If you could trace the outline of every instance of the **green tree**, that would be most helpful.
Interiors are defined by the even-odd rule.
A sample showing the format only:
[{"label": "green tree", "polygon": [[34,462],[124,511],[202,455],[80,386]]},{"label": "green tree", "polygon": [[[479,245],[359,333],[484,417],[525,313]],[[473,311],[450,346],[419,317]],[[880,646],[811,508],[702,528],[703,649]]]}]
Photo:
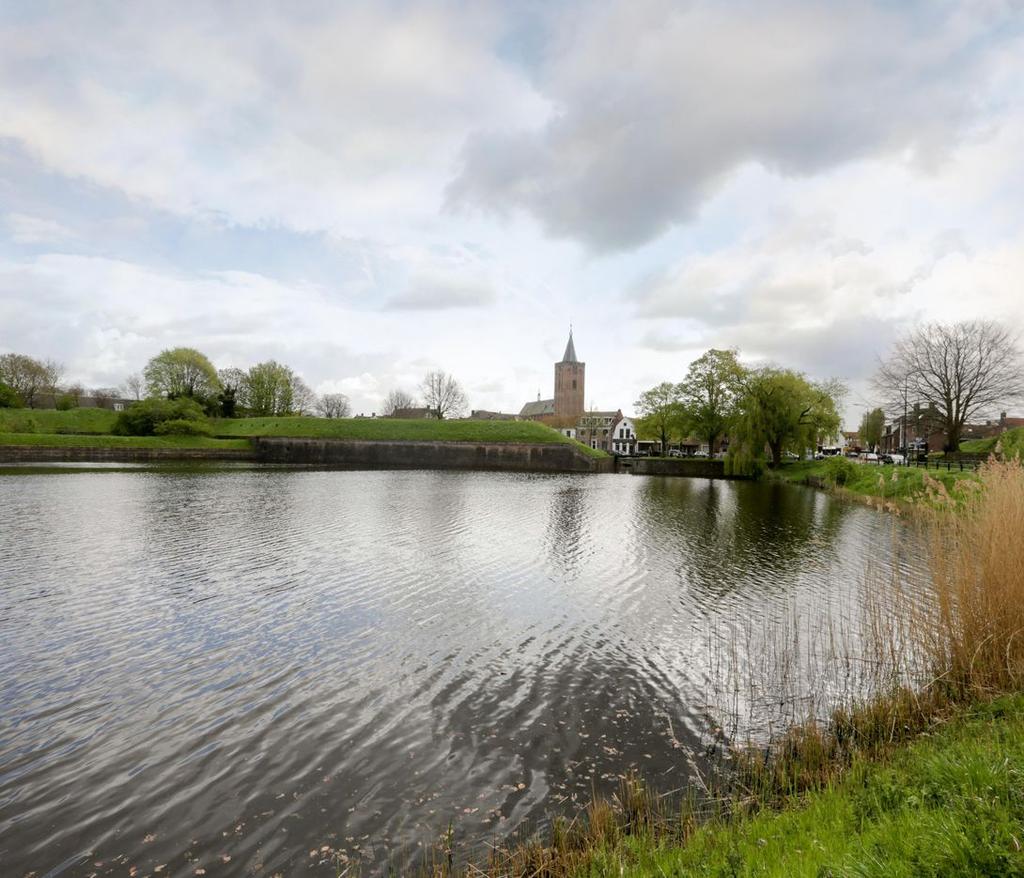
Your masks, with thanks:
[{"label": "green tree", "polygon": [[820,437],[832,434],[839,427],[838,402],[844,389],[838,382],[814,383],[798,372],[770,367],[765,367],[748,373],[743,382],[737,403],[738,411],[734,429],[740,448],[736,452],[758,457],[767,447],[772,466],[779,466],[785,451],[801,452],[816,445]]},{"label": "green tree", "polygon": [[639,435],[650,436],[660,441],[663,455],[666,451],[673,435],[681,431],[683,424],[683,410],[680,385],[669,382],[662,383],[642,393],[634,403],[635,409],[638,414],[637,427]]},{"label": "green tree", "polygon": [[148,395],[170,399],[190,398],[206,404],[214,402],[221,388],[216,370],[207,357],[195,349],[183,347],[165,350],[150,360],[144,370]]},{"label": "green tree", "polygon": [[6,383],[0,382],[0,408],[21,408],[24,404],[20,396]]},{"label": "green tree", "polygon": [[52,360],[41,361],[22,354],[9,353],[0,356],[0,382],[8,386],[27,407],[34,408],[39,402],[40,395],[48,393],[55,394],[57,384],[63,371],[61,366]]},{"label": "green tree", "polygon": [[244,383],[249,412],[253,416],[259,417],[287,415],[293,413],[294,396],[296,376],[290,368],[273,360],[269,360],[255,365],[249,369]]},{"label": "green tree", "polygon": [[679,389],[688,428],[698,437],[708,443],[709,453],[714,454],[716,442],[727,433],[735,413],[735,405],[743,380],[744,370],[738,361],[736,350],[711,349],[692,362]]},{"label": "green tree", "polygon": [[885,415],[880,407],[864,413],[859,428],[859,436],[862,443],[869,449],[874,449],[880,445],[885,425]]}]

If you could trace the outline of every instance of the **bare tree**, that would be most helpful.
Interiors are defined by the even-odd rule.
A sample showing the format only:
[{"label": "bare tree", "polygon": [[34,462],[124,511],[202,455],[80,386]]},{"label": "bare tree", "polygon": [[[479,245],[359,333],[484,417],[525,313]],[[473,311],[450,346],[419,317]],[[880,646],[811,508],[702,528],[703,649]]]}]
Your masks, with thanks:
[{"label": "bare tree", "polygon": [[98,408],[112,408],[113,401],[118,395],[118,390],[115,388],[107,388],[101,387],[92,389],[92,395]]},{"label": "bare tree", "polygon": [[454,377],[440,370],[429,372],[424,378],[421,386],[425,403],[430,410],[431,416],[441,419],[448,417],[458,417],[464,412],[466,405],[466,397],[460,385]]},{"label": "bare tree", "polygon": [[292,379],[292,401],[291,406],[293,414],[300,415],[312,415],[317,408],[318,398],[314,391],[309,387],[301,377],[294,375]]},{"label": "bare tree", "polygon": [[351,407],[348,397],[342,393],[328,393],[322,395],[316,405],[317,412],[324,418],[346,418],[350,416],[351,412]]},{"label": "bare tree", "polygon": [[122,387],[122,391],[126,398],[132,398],[136,400],[142,400],[146,385],[143,376],[139,373],[133,373],[126,378]]},{"label": "bare tree", "polygon": [[382,414],[387,417],[393,416],[396,410],[415,407],[416,403],[414,397],[409,393],[401,389],[393,389],[388,394],[383,404]]},{"label": "bare tree", "polygon": [[1017,339],[1007,329],[992,321],[967,321],[949,325],[929,324],[919,327],[897,341],[891,353],[880,365],[875,381],[893,412],[910,402],[934,409],[945,433],[947,451],[958,451],[964,425],[973,417],[996,412],[1000,407],[1021,399],[1024,394],[1024,374]]}]

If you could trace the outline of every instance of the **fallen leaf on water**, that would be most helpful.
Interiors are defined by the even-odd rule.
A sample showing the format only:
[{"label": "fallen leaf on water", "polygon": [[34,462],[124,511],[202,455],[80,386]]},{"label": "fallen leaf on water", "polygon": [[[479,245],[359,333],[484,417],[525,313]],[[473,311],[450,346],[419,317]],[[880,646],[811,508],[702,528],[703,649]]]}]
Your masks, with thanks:
[{"label": "fallen leaf on water", "polygon": [[129,870],[129,874],[130,878],[135,878],[138,872],[137,866],[131,866]]},{"label": "fallen leaf on water", "polygon": [[220,856],[223,863],[227,863],[231,861],[232,858],[231,855],[224,854]]},{"label": "fallen leaf on water", "polygon": [[200,868],[195,870],[194,874],[198,876],[202,876],[206,874],[206,870],[204,868]]},{"label": "fallen leaf on water", "polygon": [[154,870],[155,873],[159,873],[161,872],[166,868],[166,864],[161,864],[157,866],[156,866]]},{"label": "fallen leaf on water", "polygon": [[148,834],[143,838],[143,843],[150,843],[154,841],[156,837],[154,834]]}]

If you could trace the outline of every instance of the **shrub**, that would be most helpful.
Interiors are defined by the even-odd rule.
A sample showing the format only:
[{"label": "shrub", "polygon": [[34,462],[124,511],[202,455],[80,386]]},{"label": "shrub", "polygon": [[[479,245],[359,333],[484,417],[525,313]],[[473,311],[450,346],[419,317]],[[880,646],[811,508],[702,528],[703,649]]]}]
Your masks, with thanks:
[{"label": "shrub", "polygon": [[857,464],[845,457],[839,456],[833,456],[824,461],[824,477],[827,483],[832,486],[844,486],[858,474]]},{"label": "shrub", "polygon": [[63,394],[57,399],[55,407],[58,411],[68,411],[79,406],[74,397],[69,394]]},{"label": "shrub", "polygon": [[208,424],[203,421],[190,420],[178,418],[160,422],[155,426],[153,431],[154,435],[201,436],[208,436],[213,433]]},{"label": "shrub", "polygon": [[205,425],[206,421],[202,407],[192,399],[182,398],[172,400],[153,398],[135,403],[119,414],[112,429],[115,435],[154,435],[159,424],[170,421],[187,421]]},{"label": "shrub", "polygon": [[7,384],[0,382],[0,408],[22,408],[24,405],[23,401],[16,391]]}]

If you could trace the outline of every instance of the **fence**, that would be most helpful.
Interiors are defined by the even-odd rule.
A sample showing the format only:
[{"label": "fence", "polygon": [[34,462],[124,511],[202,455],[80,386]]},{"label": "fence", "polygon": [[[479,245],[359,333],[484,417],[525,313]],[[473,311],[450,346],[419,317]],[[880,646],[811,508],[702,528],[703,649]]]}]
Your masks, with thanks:
[{"label": "fence", "polygon": [[927,457],[922,460],[912,459],[907,462],[908,466],[950,471],[974,471],[987,459],[987,455],[977,454],[960,453],[958,454],[947,454],[940,457]]}]

